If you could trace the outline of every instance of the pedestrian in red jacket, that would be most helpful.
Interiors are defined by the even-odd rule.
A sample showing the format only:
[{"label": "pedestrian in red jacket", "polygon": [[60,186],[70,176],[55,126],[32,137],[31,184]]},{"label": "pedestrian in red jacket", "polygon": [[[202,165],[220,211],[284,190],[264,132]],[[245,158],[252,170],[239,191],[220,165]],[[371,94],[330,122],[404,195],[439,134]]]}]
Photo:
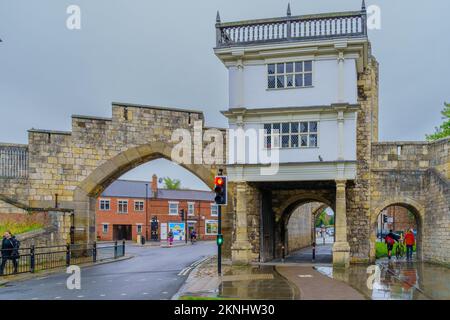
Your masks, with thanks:
[{"label": "pedestrian in red jacket", "polygon": [[407,260],[411,260],[412,259],[413,247],[415,244],[415,237],[413,231],[413,229],[411,229],[405,234],[405,238],[406,250]]}]

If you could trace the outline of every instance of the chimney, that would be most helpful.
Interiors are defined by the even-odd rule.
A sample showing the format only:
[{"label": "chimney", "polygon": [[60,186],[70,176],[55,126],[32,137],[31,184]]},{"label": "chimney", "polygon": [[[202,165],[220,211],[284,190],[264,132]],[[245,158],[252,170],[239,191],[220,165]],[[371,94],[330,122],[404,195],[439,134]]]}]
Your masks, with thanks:
[{"label": "chimney", "polygon": [[155,199],[157,197],[158,185],[158,179],[156,174],[153,174],[152,178],[151,187],[152,195]]}]

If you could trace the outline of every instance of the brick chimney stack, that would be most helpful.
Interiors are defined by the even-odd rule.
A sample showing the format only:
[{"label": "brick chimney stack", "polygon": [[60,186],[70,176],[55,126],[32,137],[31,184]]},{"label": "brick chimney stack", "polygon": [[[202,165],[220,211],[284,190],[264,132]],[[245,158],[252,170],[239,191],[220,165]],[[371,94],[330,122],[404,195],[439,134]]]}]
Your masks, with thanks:
[{"label": "brick chimney stack", "polygon": [[157,196],[158,186],[158,178],[156,174],[153,174],[152,179],[151,186],[152,196],[155,198]]}]

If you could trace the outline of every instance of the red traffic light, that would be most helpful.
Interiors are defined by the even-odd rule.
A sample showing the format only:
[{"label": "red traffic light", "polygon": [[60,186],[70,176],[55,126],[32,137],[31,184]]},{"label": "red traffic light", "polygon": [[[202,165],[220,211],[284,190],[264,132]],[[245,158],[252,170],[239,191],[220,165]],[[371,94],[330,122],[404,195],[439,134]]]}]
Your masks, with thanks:
[{"label": "red traffic light", "polygon": [[218,186],[223,186],[224,182],[223,178],[221,177],[216,177],[215,180],[215,185]]}]

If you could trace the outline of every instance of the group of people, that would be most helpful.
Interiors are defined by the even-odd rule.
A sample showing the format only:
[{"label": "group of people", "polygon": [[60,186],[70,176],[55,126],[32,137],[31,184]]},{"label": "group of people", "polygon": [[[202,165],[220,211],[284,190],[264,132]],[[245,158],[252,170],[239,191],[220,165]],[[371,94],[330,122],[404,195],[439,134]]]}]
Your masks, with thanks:
[{"label": "group of people", "polygon": [[1,248],[1,255],[0,276],[4,274],[4,270],[6,265],[8,261],[12,261],[14,274],[18,273],[18,260],[20,255],[19,251],[20,243],[10,231],[6,231],[3,236]]},{"label": "group of people", "polygon": [[388,259],[390,260],[392,256],[392,252],[394,248],[394,244],[397,242],[399,246],[406,245],[406,257],[408,261],[413,259],[412,258],[414,245],[416,244],[414,233],[412,228],[405,232],[404,236],[404,238],[402,234],[400,235],[393,233],[393,230],[390,230],[388,234],[386,235],[384,239],[387,246],[388,255]]},{"label": "group of people", "polygon": [[[168,233],[167,238],[168,241],[170,246],[172,246],[174,238],[174,233],[172,229],[170,229]],[[196,242],[197,238],[197,232],[194,230],[192,230],[190,234],[190,238],[191,242],[192,243]]]}]

